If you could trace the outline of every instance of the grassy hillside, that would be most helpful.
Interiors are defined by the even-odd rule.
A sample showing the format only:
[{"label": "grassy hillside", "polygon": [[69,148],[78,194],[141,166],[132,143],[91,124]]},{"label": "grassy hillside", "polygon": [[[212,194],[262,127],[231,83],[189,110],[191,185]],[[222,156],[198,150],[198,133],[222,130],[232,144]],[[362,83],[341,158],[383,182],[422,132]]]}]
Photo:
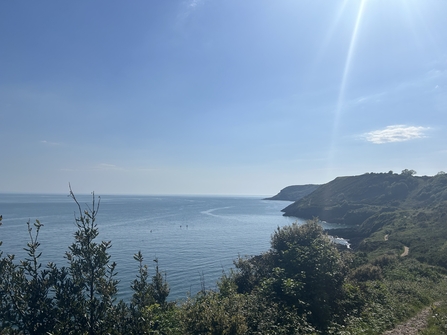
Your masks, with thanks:
[{"label": "grassy hillside", "polygon": [[447,267],[447,174],[441,174],[431,177],[426,176],[417,177],[405,172],[400,174],[390,173],[368,173],[360,176],[340,177],[320,187],[312,193],[284,209],[284,215],[305,218],[318,217],[322,220],[348,225],[349,228],[332,230],[331,234],[349,239],[355,249],[366,252],[372,257],[387,254],[399,256],[403,251],[405,246],[409,248],[411,257],[425,263]]},{"label": "grassy hillside", "polygon": [[315,191],[319,186],[320,185],[308,184],[306,185],[294,185],[286,187],[280,191],[277,195],[276,195],[272,197],[264,199],[266,200],[277,200],[292,201],[296,201]]},{"label": "grassy hillside", "polygon": [[321,186],[312,193],[295,202],[283,210],[285,216],[292,216],[309,219],[318,216],[321,220],[350,225],[360,225],[368,218],[378,213],[400,210],[430,208],[447,200],[447,175],[441,174],[431,177],[417,177],[407,173],[397,174],[391,173],[369,173],[359,176],[339,177],[328,183]]}]

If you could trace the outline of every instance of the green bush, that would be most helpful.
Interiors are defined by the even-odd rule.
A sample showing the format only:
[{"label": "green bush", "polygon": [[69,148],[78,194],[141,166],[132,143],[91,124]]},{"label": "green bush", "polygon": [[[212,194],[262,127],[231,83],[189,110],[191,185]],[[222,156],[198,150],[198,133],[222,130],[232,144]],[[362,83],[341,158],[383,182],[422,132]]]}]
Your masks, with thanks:
[{"label": "green bush", "polygon": [[77,230],[74,235],[75,239],[66,253],[68,267],[58,267],[51,262],[44,268],[39,260],[40,256],[38,238],[42,225],[37,219],[33,226],[28,222],[30,241],[25,249],[28,256],[17,264],[13,255],[5,256],[0,250],[0,326],[2,334],[180,334],[174,315],[176,311],[173,304],[165,302],[169,292],[169,288],[157,265],[152,279],[148,281],[148,272],[140,252],[134,256],[139,263],[139,273],[132,286],[134,293],[131,303],[116,302],[117,286],[115,263],[110,261],[109,251],[112,242],[95,242],[99,233],[96,222],[99,205],[94,195],[91,209],[83,210],[70,189],[71,195],[79,210],[79,215],[76,219]]},{"label": "green bush", "polygon": [[382,271],[380,267],[371,264],[367,264],[356,268],[351,274],[350,276],[353,280],[360,281],[382,280]]}]

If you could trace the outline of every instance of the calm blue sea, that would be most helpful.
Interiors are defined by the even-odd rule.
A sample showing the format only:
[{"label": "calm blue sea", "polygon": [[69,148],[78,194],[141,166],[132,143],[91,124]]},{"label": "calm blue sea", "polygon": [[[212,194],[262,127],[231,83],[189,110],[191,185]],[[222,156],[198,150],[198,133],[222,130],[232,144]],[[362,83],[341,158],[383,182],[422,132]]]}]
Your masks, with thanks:
[{"label": "calm blue sea", "polygon": [[[99,240],[112,240],[111,256],[117,264],[120,298],[127,299],[131,296],[130,284],[137,272],[137,262],[133,260],[133,255],[140,250],[153,274],[154,264],[153,259],[158,258],[160,268],[165,274],[171,289],[170,300],[180,300],[200,290],[202,281],[207,289],[213,289],[224,271],[229,271],[238,255],[255,255],[268,250],[270,243],[270,236],[278,226],[284,226],[301,219],[282,217],[281,209],[291,203],[283,201],[269,201],[254,197],[171,196],[120,196],[102,195],[96,223],[100,230]],[[26,222],[38,219],[43,225],[39,238],[42,254],[42,263],[53,262],[60,266],[67,265],[64,254],[68,247],[73,241],[73,234],[76,230],[74,218],[77,210],[76,203],[66,195],[36,195],[0,194],[0,215],[3,215],[3,224],[0,228],[0,240],[4,241],[1,250],[6,254],[14,254],[20,259],[26,254],[23,250],[29,240]],[[81,195],[77,197],[82,206],[92,205],[92,196]],[[332,227],[327,223],[326,228]]]}]

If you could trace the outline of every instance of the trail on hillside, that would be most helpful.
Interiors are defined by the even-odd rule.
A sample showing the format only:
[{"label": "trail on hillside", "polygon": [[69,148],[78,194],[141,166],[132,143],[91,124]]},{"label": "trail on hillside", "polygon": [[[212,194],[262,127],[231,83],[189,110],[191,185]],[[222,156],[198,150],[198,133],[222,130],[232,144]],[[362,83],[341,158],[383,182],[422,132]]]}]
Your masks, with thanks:
[{"label": "trail on hillside", "polygon": [[[408,255],[409,253],[409,247],[405,246],[404,247],[404,251],[400,256],[400,257],[404,257]],[[389,236],[387,233],[384,237],[384,241],[388,241]]]},{"label": "trail on hillside", "polygon": [[400,257],[404,257],[408,255],[409,253],[409,247],[405,246],[404,247],[404,251],[400,256]]},{"label": "trail on hillside", "polygon": [[[426,328],[428,324],[428,319],[431,313],[431,307],[426,307],[422,311],[412,318],[408,320],[404,323],[399,325],[395,328],[391,330],[386,331],[381,335],[417,335],[419,331],[420,331]],[[439,303],[435,303],[436,306]]]}]

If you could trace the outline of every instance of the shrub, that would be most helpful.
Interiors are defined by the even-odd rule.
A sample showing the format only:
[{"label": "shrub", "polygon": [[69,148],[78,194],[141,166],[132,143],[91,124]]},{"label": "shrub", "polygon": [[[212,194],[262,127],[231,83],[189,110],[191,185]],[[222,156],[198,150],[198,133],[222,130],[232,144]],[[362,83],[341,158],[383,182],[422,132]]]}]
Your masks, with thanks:
[{"label": "shrub", "polygon": [[360,282],[376,280],[381,280],[382,278],[382,271],[380,267],[371,264],[367,264],[359,267],[352,272],[350,276],[353,279]]}]

